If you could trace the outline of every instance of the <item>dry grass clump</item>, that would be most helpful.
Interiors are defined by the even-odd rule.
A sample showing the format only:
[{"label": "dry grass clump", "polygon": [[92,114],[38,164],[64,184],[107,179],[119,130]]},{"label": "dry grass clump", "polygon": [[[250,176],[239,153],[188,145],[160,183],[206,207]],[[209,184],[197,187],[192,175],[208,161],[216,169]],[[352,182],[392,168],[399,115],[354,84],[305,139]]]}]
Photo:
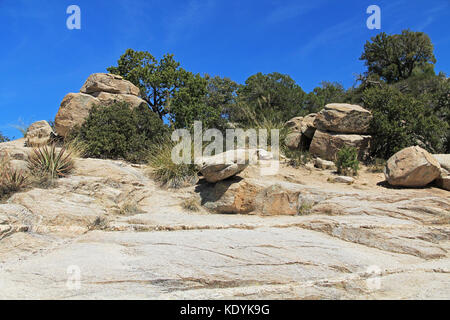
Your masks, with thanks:
[{"label": "dry grass clump", "polygon": [[195,212],[199,212],[201,209],[201,205],[199,199],[195,196],[194,195],[184,199],[183,200],[181,203],[182,208],[183,208],[189,211]]},{"label": "dry grass clump", "polygon": [[148,163],[152,177],[163,186],[170,188],[180,188],[196,184],[198,180],[198,167],[194,164],[185,164],[183,163],[179,164],[172,162],[172,151],[175,146],[173,142],[167,140],[161,143],[156,144],[151,148],[148,159]]},{"label": "dry grass clump", "polygon": [[14,169],[11,164],[8,154],[2,154],[0,157],[0,200],[10,196],[12,194],[19,191],[27,186],[28,182],[27,178],[23,171]]},{"label": "dry grass clump", "polygon": [[109,222],[107,218],[103,216],[97,216],[96,218],[88,227],[89,230],[106,230],[109,226]]},{"label": "dry grass clump", "polygon": [[127,199],[126,201],[119,206],[119,214],[122,215],[134,215],[140,213],[141,211],[139,208],[137,201],[133,199]]}]

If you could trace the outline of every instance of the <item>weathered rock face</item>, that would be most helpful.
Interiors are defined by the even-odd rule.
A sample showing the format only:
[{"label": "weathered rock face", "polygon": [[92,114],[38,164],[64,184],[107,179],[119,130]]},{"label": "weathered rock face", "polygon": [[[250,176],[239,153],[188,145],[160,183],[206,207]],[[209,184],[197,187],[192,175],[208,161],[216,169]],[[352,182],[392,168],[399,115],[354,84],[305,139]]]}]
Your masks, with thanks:
[{"label": "weathered rock face", "polygon": [[285,144],[289,149],[294,150],[302,150],[306,149],[307,145],[307,140],[306,140],[304,135],[300,132],[292,132],[287,135],[285,139]]},{"label": "weathered rock face", "polygon": [[39,121],[31,124],[27,131],[26,138],[26,142],[27,146],[37,147],[48,144],[49,141],[53,132],[51,127],[46,120],[42,120],[44,121]]},{"label": "weathered rock face", "polygon": [[301,128],[303,117],[294,117],[285,123],[285,127],[292,130],[293,131],[297,132],[301,132]]},{"label": "weathered rock face", "polygon": [[450,173],[445,169],[441,167],[440,174],[440,175],[435,181],[437,186],[442,189],[450,191]]},{"label": "weathered rock face", "polygon": [[386,165],[385,172],[385,176],[388,183],[394,186],[417,187],[422,187],[427,185],[440,176],[440,166],[437,160],[429,153],[425,150],[417,146],[413,146],[404,149],[398,152],[389,159]]},{"label": "weathered rock face", "polygon": [[55,118],[55,130],[58,135],[64,137],[76,126],[81,126],[87,117],[93,105],[110,105],[115,102],[125,102],[129,104],[132,109],[146,103],[143,99],[139,98],[139,89],[130,82],[125,80],[120,76],[111,74],[97,73],[90,76],[81,89],[79,93],[70,93],[65,96],[62,102],[59,110]]},{"label": "weathered rock face", "polygon": [[[281,176],[261,179],[258,175],[241,180],[237,177],[212,185],[205,183],[198,185],[199,194],[192,188],[166,191],[145,175],[145,168],[120,161],[89,159],[77,159],[74,174],[59,180],[53,188],[24,190],[0,205],[0,299],[239,299],[243,297],[252,299],[449,299],[450,246],[449,237],[450,200],[446,191],[430,188],[422,190],[406,189],[389,189],[374,185],[369,189],[357,189],[354,185],[319,183],[323,172],[315,171],[312,178],[299,183],[286,183]],[[239,208],[239,212],[278,214],[282,207],[287,215],[297,206],[300,214],[264,217],[254,214],[207,214],[186,211],[180,203],[188,195],[200,196],[206,206],[215,203],[224,213],[228,202],[231,208]],[[78,265],[82,273],[80,287],[75,290],[67,286],[68,266]],[[129,200],[134,201],[140,210],[121,210]],[[218,201],[206,202],[206,197],[214,190]],[[379,274],[372,273],[374,265],[381,270]],[[295,171],[302,177],[307,171]],[[374,286],[373,278],[380,286]]]},{"label": "weathered rock face", "polygon": [[367,134],[372,117],[371,112],[359,106],[355,105],[334,103],[326,105],[324,109],[317,114],[314,121],[314,125],[317,129],[339,133],[356,134]]},{"label": "weathered rock face", "polygon": [[310,139],[312,139],[315,131],[316,129],[314,126],[314,122],[316,115],[315,113],[311,113],[313,114],[309,114],[304,117],[296,117],[286,122],[285,127],[289,129],[293,132],[301,133],[306,137]]},{"label": "weathered rock face", "polygon": [[20,139],[2,143],[0,143],[0,156],[4,156],[5,155],[9,157],[9,159],[13,160],[17,160],[24,161],[28,159],[29,148],[25,147],[26,139],[27,138],[22,138]]},{"label": "weathered rock face", "polygon": [[433,156],[439,163],[441,167],[450,172],[450,154],[433,154]]},{"label": "weathered rock face", "polygon": [[121,76],[112,74],[100,73],[96,73],[89,76],[85,83],[80,90],[81,94],[82,93],[90,94],[98,92],[105,92],[117,94],[128,94],[138,96],[139,94],[139,89],[133,84],[129,81],[125,80]]},{"label": "weathered rock face", "polygon": [[301,131],[303,134],[304,135],[310,139],[312,139],[316,130],[316,127],[314,126],[314,122],[317,114],[316,113],[312,113],[305,116],[302,121]]},{"label": "weathered rock face", "polygon": [[122,102],[127,103],[129,104],[131,108],[136,108],[140,106],[142,104],[146,104],[146,102],[142,99],[137,96],[128,94],[114,94],[106,92],[97,92],[92,94],[92,97],[93,96],[99,100],[101,104],[106,105],[110,105],[115,102]]},{"label": "weathered rock face", "polygon": [[90,95],[82,93],[68,93],[64,98],[62,102],[59,110],[55,118],[55,130],[57,134],[64,137],[76,126],[80,126],[88,116],[90,111],[93,106],[100,103],[100,101],[94,97]]},{"label": "weathered rock face", "polygon": [[298,214],[298,198],[301,191],[291,188],[289,183],[284,183],[269,185],[265,184],[254,179],[243,179],[235,177],[225,181],[221,181],[215,184],[213,188],[201,187],[199,188],[203,203],[205,207],[218,213],[229,214],[248,214],[271,215],[294,215]]},{"label": "weathered rock face", "polygon": [[436,183],[439,188],[450,191],[450,176],[444,176],[446,177],[441,177],[437,179],[436,178]]},{"label": "weathered rock face", "polygon": [[316,130],[314,137],[311,143],[309,151],[314,156],[322,158],[322,159],[334,161],[336,157],[337,153],[342,147],[346,146],[355,147],[358,151],[358,158],[363,161],[368,155],[369,150],[370,146],[370,141],[371,137],[366,135],[346,134],[342,134],[326,132],[320,130]]}]

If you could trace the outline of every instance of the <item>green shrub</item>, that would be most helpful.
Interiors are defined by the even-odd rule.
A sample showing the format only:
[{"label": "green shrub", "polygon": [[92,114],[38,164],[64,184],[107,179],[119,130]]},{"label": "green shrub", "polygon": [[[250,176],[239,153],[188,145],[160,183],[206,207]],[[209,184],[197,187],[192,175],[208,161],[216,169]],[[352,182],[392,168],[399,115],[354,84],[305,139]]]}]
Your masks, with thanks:
[{"label": "green shrub", "polygon": [[84,144],[85,156],[90,157],[108,159],[123,159],[133,162],[143,162],[151,146],[167,134],[167,129],[160,118],[147,107],[144,104],[139,107],[131,110],[127,103],[116,103],[109,106],[103,106],[97,105],[92,108],[88,117],[81,127],[72,132],[69,139],[77,139]]},{"label": "green shrub", "polygon": [[350,175],[357,175],[359,169],[358,152],[356,148],[352,147],[344,146],[337,154],[337,159],[335,163],[339,174]]},{"label": "green shrub", "polygon": [[46,177],[53,179],[64,177],[68,175],[74,168],[74,163],[71,152],[64,148],[57,150],[55,145],[34,148],[28,158],[28,165],[31,175],[38,177]]}]

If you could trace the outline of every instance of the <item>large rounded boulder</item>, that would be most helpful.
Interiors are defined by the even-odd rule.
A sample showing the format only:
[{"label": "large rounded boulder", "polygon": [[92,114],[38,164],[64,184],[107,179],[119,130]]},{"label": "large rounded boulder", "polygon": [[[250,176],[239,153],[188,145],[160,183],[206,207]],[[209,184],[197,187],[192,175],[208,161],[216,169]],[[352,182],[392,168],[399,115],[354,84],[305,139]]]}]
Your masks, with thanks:
[{"label": "large rounded boulder", "polygon": [[69,132],[76,126],[81,126],[84,122],[93,106],[100,103],[98,99],[90,95],[82,93],[68,93],[64,98],[61,104],[58,112],[55,118],[55,130],[57,134],[65,138]]},{"label": "large rounded boulder", "polygon": [[43,120],[31,124],[27,130],[26,137],[26,145],[29,147],[37,147],[48,144],[50,140],[53,133],[53,130],[47,121]]},{"label": "large rounded boulder", "polygon": [[439,162],[428,152],[418,146],[412,146],[414,147],[409,147],[402,150],[393,155],[387,162],[385,169],[385,176],[388,183],[393,186],[416,187],[422,187],[427,185],[436,179],[439,178],[441,169]]}]

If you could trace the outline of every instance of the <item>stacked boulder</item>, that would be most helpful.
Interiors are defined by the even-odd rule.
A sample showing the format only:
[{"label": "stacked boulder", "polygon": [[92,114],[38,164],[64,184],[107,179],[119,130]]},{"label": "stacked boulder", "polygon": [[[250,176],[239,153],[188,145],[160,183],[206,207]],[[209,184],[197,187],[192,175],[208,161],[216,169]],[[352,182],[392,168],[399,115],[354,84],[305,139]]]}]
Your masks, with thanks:
[{"label": "stacked boulder", "polygon": [[147,103],[139,97],[140,90],[135,85],[118,75],[102,73],[96,73],[90,75],[78,93],[70,93],[65,96],[61,104],[58,112],[55,118],[55,130],[58,135],[64,137],[76,126],[81,126],[89,114],[89,112],[94,105],[109,105],[116,102],[124,102],[129,104],[131,108],[135,108],[143,104]]},{"label": "stacked boulder", "polygon": [[290,131],[285,140],[286,146],[293,150],[309,150],[311,154],[315,157],[330,161],[334,161],[337,153],[342,147],[347,146],[355,147],[358,151],[358,156],[360,160],[365,160],[368,155],[370,144],[371,136],[367,135],[372,117],[371,112],[357,105],[333,103],[326,105],[324,109],[318,113],[313,113],[303,117],[296,117],[286,122],[285,126]]},{"label": "stacked boulder", "polygon": [[309,150],[312,155],[327,160],[334,161],[339,150],[345,146],[355,147],[358,151],[358,158],[365,161],[369,152],[371,136],[367,135],[372,117],[371,112],[357,105],[341,104],[335,104],[329,104],[315,116],[314,125],[316,129]]}]

